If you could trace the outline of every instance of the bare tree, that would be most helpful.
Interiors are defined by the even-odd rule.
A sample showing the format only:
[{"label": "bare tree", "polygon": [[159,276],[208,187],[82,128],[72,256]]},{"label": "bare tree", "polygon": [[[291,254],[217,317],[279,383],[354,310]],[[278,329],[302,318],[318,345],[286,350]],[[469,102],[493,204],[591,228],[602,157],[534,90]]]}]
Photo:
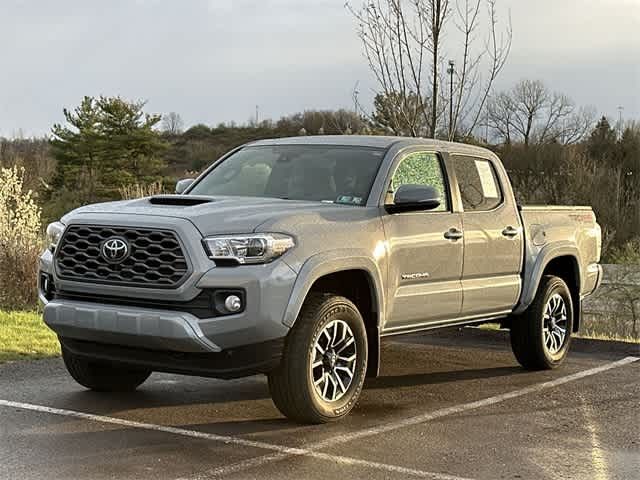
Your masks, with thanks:
[{"label": "bare tree", "polygon": [[344,109],[338,109],[340,110],[326,112],[327,126],[325,127],[328,131],[340,134],[349,134],[361,132],[365,126],[363,120],[357,112]]},{"label": "bare tree", "polygon": [[423,93],[423,78],[425,74],[430,22],[427,16],[427,9],[419,2],[412,3],[411,16],[416,20],[414,25],[409,25],[405,18],[404,2],[400,0],[377,0],[364,5],[358,10],[346,4],[358,22],[358,33],[363,45],[364,54],[380,88],[379,95],[389,100],[388,104],[392,106],[388,114],[391,124],[406,126],[408,136],[417,136],[426,134],[420,128],[420,124],[429,124],[428,100]]},{"label": "bare tree", "polygon": [[515,110],[512,98],[508,93],[502,92],[493,97],[487,106],[488,122],[498,136],[503,140],[505,144],[511,144],[514,135],[513,128],[513,118]]},{"label": "bare tree", "polygon": [[[458,2],[458,15],[462,22],[462,28],[458,27],[464,34],[464,51],[462,73],[460,77],[458,98],[460,104],[464,105],[464,109],[457,108],[455,118],[453,133],[460,129],[456,123],[461,122],[468,124],[463,136],[469,136],[479,123],[481,115],[485,109],[493,85],[506,63],[511,49],[512,31],[510,18],[505,31],[498,38],[497,0],[487,0],[486,4],[488,13],[489,29],[488,37],[485,41],[485,51],[475,55],[470,53],[477,37],[474,31],[478,28],[480,4],[480,0],[476,0],[475,6],[468,0],[464,0],[465,8],[461,9]],[[479,69],[484,56],[488,58],[487,77],[484,82],[480,81],[481,75]],[[471,106],[467,105],[470,100],[474,102]],[[469,115],[471,120],[467,121]]]},{"label": "bare tree", "polygon": [[511,90],[495,95],[488,107],[489,121],[497,136],[507,143],[521,140],[524,144],[557,142],[565,144],[575,143],[583,139],[593,125],[594,115],[592,110],[584,108],[577,108],[574,102],[566,95],[550,91],[540,80],[521,80]]},{"label": "bare tree", "polygon": [[435,138],[438,115],[438,85],[439,81],[438,68],[440,61],[439,52],[443,29],[449,13],[449,0],[429,0],[420,7],[417,1],[418,9],[424,9],[426,16],[431,20],[429,32],[427,32],[428,48],[432,53],[431,80],[432,84],[431,103],[430,137]]},{"label": "bare tree", "polygon": [[[346,3],[358,23],[357,32],[362,42],[364,55],[378,85],[377,97],[386,109],[384,115],[393,126],[402,125],[407,135],[436,137],[447,100],[455,104],[451,131],[466,136],[477,126],[491,88],[507,59],[511,44],[511,31],[510,22],[503,35],[498,34],[496,0],[370,0],[358,9]],[[444,57],[457,49],[462,50],[462,58],[456,72],[453,99],[442,87],[446,80],[443,70]],[[462,34],[462,44],[444,45],[450,19]],[[488,27],[484,43],[478,32],[484,19]],[[482,15],[482,4],[487,7],[486,16]],[[481,71],[486,66],[487,72]]]},{"label": "bare tree", "polygon": [[543,83],[539,81],[533,81],[525,80],[516,84],[512,91],[512,105],[515,109],[512,118],[513,126],[514,130],[522,136],[525,145],[529,144],[534,122],[541,116],[549,101],[549,93]]},{"label": "bare tree", "polygon": [[173,135],[177,135],[182,133],[184,124],[182,118],[177,112],[171,112],[163,116],[161,125],[162,131]]}]

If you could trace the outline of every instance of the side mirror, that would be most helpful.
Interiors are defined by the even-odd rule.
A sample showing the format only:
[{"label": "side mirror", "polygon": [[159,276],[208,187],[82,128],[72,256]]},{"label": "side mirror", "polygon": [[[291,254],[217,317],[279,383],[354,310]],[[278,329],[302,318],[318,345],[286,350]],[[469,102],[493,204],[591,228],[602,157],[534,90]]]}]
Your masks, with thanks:
[{"label": "side mirror", "polygon": [[186,192],[187,188],[191,186],[191,185],[194,181],[194,179],[181,179],[176,183],[175,192],[177,194],[182,194],[185,190]]},{"label": "side mirror", "polygon": [[432,210],[440,206],[442,200],[439,193],[434,187],[425,185],[406,184],[398,187],[394,195],[394,204],[386,206],[389,211],[393,212],[419,210]]}]

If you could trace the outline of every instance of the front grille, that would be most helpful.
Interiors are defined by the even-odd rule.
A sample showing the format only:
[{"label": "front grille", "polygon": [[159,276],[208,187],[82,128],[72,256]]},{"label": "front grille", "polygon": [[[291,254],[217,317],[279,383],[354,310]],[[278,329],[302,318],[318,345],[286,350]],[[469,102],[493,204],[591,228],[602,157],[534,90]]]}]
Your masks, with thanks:
[{"label": "front grille", "polygon": [[[106,226],[72,225],[67,228],[56,250],[55,264],[58,276],[62,279],[106,284],[156,288],[175,288],[185,280],[189,269],[182,247],[175,234],[170,231],[152,229]],[[105,260],[101,252],[103,244],[114,237],[127,240],[129,253],[127,257],[119,263]]]}]

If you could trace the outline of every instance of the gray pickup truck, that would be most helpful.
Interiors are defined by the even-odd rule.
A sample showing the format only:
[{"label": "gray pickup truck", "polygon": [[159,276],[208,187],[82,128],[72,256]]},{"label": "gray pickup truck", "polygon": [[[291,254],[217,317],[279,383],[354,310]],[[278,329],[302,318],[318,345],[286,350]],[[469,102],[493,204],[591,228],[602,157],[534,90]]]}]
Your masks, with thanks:
[{"label": "gray pickup truck", "polygon": [[503,165],[491,151],[472,146],[421,139],[356,136],[318,136],[258,141],[239,147],[214,163],[197,179],[179,181],[175,194],[92,205],[76,209],[48,227],[50,245],[40,260],[39,289],[46,324],[58,334],[67,370],[79,384],[97,391],[133,390],[154,371],[224,378],[266,373],[273,402],[284,415],[297,421],[319,423],[341,418],[354,407],[366,377],[378,375],[381,337],[452,326],[497,322],[510,329],[512,349],[518,362],[527,369],[549,369],[560,365],[568,353],[571,336],[580,326],[581,300],[596,289],[601,279],[601,230],[590,207],[518,207]]}]

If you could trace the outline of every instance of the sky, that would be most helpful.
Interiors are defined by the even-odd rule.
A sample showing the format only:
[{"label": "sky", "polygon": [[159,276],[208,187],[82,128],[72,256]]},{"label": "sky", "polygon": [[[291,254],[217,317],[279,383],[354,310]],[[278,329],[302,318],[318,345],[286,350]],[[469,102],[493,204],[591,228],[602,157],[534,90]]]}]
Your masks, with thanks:
[{"label": "sky", "polygon": [[[0,137],[46,135],[54,123],[64,121],[62,110],[78,105],[83,96],[110,95],[147,101],[147,111],[155,113],[179,112],[186,126],[234,121],[242,123],[254,116],[258,104],[260,118],[274,118],[308,109],[353,108],[352,92],[357,83],[361,102],[369,107],[376,86],[364,59],[354,20],[345,7],[345,0],[112,0],[108,1],[80,0],[0,0]],[[579,105],[591,106],[616,121],[621,105],[624,119],[640,119],[640,0],[498,0],[501,27],[511,16],[513,40],[510,58],[494,88],[506,89],[521,79],[540,79],[552,89],[569,95]]]}]

